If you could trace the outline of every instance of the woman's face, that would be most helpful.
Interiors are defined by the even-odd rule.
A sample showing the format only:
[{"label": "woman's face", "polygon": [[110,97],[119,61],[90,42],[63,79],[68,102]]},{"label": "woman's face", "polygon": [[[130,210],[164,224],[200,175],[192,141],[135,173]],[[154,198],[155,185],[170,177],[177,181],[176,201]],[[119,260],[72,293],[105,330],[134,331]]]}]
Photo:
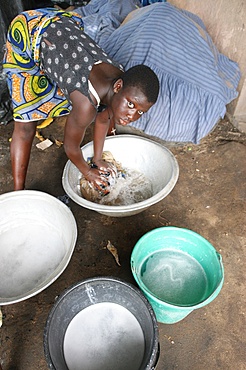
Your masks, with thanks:
[{"label": "woman's face", "polygon": [[148,101],[146,97],[139,88],[135,87],[129,87],[123,88],[123,80],[118,80],[115,84],[114,91],[114,95],[110,106],[113,113],[113,117],[115,124],[122,125],[124,126],[139,119],[144,113],[146,113],[153,104]]}]

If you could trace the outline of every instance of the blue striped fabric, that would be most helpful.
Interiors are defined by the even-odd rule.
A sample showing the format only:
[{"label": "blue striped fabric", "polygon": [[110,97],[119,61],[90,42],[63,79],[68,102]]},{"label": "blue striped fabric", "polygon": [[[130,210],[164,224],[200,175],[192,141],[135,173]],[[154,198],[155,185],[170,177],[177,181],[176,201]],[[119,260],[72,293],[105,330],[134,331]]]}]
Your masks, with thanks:
[{"label": "blue striped fabric", "polygon": [[115,29],[119,27],[121,23],[128,14],[132,11],[142,6],[139,0],[91,0],[87,5],[76,8],[76,12],[83,17],[84,28],[87,34],[97,42],[100,39],[104,38],[106,39]]},{"label": "blue striped fabric", "polygon": [[138,10],[136,16],[124,25],[116,29],[108,36],[103,38],[103,32],[97,36],[97,41],[111,57],[122,64],[127,69],[136,64],[145,64],[152,68],[159,77],[161,89],[157,103],[144,115],[132,125],[138,129],[142,130],[147,134],[155,136],[167,141],[190,142],[197,143],[211,131],[220,118],[223,118],[226,112],[226,105],[239,95],[236,90],[240,79],[240,71],[238,65],[216,49],[200,18],[195,15],[165,3],[155,3]]}]

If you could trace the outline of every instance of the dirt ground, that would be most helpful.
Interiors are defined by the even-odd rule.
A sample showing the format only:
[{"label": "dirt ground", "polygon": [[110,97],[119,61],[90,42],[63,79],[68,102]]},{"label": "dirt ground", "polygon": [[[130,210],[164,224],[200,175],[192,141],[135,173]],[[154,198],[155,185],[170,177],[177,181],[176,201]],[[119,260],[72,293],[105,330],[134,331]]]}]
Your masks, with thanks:
[{"label": "dirt ground", "polygon": [[[198,145],[183,145],[169,148],[176,157],[180,168],[179,179],[173,191],[162,201],[137,215],[123,218],[112,218],[83,208],[70,200],[69,205],[76,219],[78,228],[78,237],[74,253],[68,266],[61,276],[50,286],[36,296],[18,303],[1,307],[3,318],[0,330],[0,362],[3,370],[44,370],[48,368],[43,351],[43,333],[47,317],[57,297],[68,287],[86,278],[96,276],[115,276],[135,285],[130,267],[130,255],[135,244],[142,235],[155,228],[169,225],[191,229],[209,240],[222,256],[225,272],[225,280],[221,292],[214,301],[202,308],[195,310],[180,322],[173,324],[158,324],[159,330],[160,354],[157,370],[216,370],[244,370],[246,366],[246,319],[245,270],[246,248],[245,220],[246,178],[246,135],[239,132],[226,120],[222,120],[211,134]],[[39,141],[36,137],[33,147],[26,188],[42,191],[57,197],[65,194],[61,182],[62,172],[67,159],[63,149],[55,144],[43,151],[37,149],[35,145]],[[12,134],[13,125],[0,126],[0,194],[12,191],[12,180],[9,151],[9,140]],[[59,119],[42,131],[43,136],[62,141],[64,121]],[[113,257],[106,248],[108,239],[118,250],[121,266],[117,265]],[[91,132],[89,131],[83,143],[91,140]]]}]

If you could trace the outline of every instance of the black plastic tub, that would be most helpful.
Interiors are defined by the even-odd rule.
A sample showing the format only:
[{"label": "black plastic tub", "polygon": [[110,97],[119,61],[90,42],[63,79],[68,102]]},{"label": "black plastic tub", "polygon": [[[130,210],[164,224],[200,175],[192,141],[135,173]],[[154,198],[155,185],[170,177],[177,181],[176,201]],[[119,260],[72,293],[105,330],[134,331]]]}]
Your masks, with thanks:
[{"label": "black plastic tub", "polygon": [[48,316],[44,332],[44,352],[49,369],[58,370],[152,370],[156,367],[159,356],[159,342],[158,327],[155,315],[151,305],[140,290],[134,286],[120,279],[111,277],[95,277],[80,282],[69,288],[59,296]]}]

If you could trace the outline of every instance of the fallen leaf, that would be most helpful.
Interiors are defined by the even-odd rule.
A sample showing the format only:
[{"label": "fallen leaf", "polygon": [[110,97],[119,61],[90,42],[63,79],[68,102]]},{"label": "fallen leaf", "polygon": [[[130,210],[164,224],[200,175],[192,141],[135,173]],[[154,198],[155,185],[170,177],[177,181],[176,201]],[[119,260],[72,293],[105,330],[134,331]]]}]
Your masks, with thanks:
[{"label": "fallen leaf", "polygon": [[114,247],[110,241],[108,241],[107,248],[114,257],[116,262],[120,267],[121,265],[119,261],[119,258],[118,253],[116,247]]},{"label": "fallen leaf", "polygon": [[45,140],[46,140],[45,137],[41,134],[42,133],[37,130],[36,133],[36,135],[35,135],[41,142]]},{"label": "fallen leaf", "polygon": [[61,147],[63,145],[63,141],[57,140],[59,139],[54,139],[55,143],[58,147]]}]

